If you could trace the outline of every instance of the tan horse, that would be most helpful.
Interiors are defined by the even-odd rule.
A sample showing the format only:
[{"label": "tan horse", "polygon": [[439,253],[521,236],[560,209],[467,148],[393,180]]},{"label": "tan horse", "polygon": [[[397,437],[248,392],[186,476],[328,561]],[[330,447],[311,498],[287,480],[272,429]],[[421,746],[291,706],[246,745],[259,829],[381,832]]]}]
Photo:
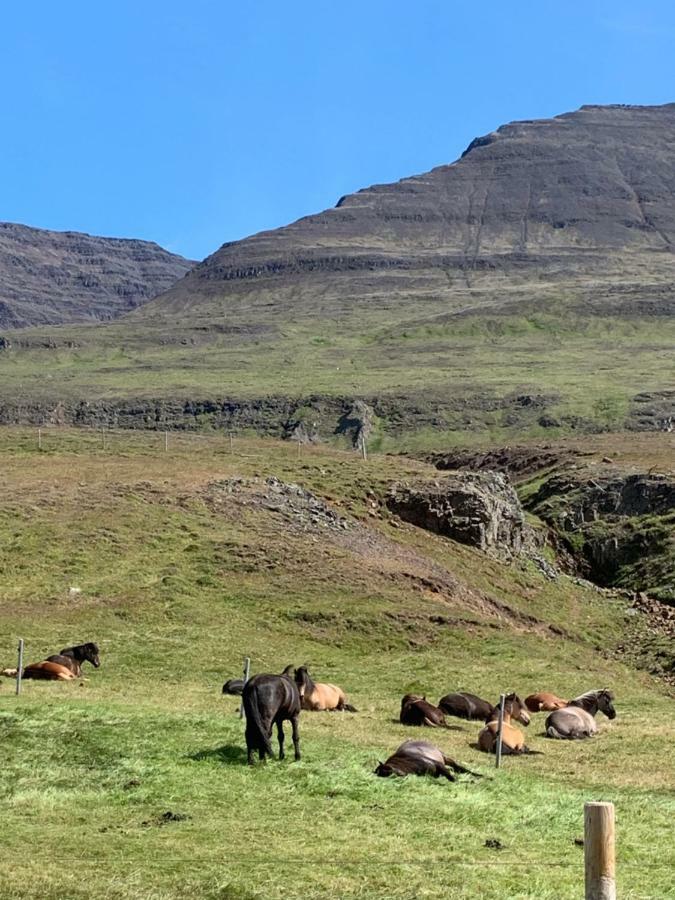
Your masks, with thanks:
[{"label": "tan horse", "polygon": [[562,699],[551,693],[545,692],[539,692],[525,697],[525,704],[530,712],[536,712],[545,711],[550,712],[559,709],[564,708],[568,706],[568,701]]},{"label": "tan horse", "polygon": [[311,711],[342,710],[353,712],[358,711],[347,702],[345,693],[339,686],[328,683],[314,683],[309,675],[307,668],[303,666],[296,670],[295,677],[299,692],[303,709]]},{"label": "tan horse", "polygon": [[[43,661],[29,665],[23,670],[22,679],[53,680],[59,680],[63,681],[72,680],[77,677],[72,671],[65,666],[49,661]],[[17,674],[17,669],[6,669],[1,673],[8,677],[15,677]]]},{"label": "tan horse", "polygon": [[[530,722],[530,718],[524,703],[515,693],[510,693],[505,699],[502,734],[502,754],[519,754],[531,752],[525,743],[524,733],[510,723],[514,719],[527,726]],[[499,723],[498,725],[499,707],[497,706],[494,713],[494,717],[487,723],[478,736],[478,748],[484,752],[492,753],[496,752]]]}]

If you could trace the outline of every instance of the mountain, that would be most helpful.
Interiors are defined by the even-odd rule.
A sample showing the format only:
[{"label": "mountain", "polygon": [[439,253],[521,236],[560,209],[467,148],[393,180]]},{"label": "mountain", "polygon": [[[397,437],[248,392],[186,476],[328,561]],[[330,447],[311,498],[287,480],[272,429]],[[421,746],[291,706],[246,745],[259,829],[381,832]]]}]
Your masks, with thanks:
[{"label": "mountain", "polygon": [[0,421],[108,422],[128,425],[249,430],[312,439],[367,433],[370,447],[429,449],[467,441],[539,438],[606,430],[667,430],[675,419],[675,103],[657,107],[591,106],[547,120],[511,123],[473,141],[458,161],[391,184],[374,186],[342,198],[333,208],[280,228],[226,244],[155,298],[110,324],[22,330],[0,337]]},{"label": "mountain", "polygon": [[[591,106],[547,120],[515,122],[474,140],[457,162],[393,184],[377,185],[342,198],[335,208],[222,247],[144,311],[145,316],[217,306],[223,313],[236,312],[238,296],[254,301],[274,291],[276,306],[315,314],[348,304],[395,307],[444,298],[448,312],[470,293],[498,283],[508,290],[531,279],[556,284],[590,278],[602,281],[590,302],[604,302],[609,285],[619,289],[618,307],[612,300],[609,311],[618,311],[627,300],[665,301],[671,310],[675,235],[675,103],[657,107]],[[473,302],[503,300],[490,293],[473,297]]]},{"label": "mountain", "polygon": [[15,328],[38,324],[60,324],[72,322],[106,320],[116,318],[164,291],[184,275],[194,263],[171,253],[154,243],[138,240],[97,237],[75,232],[55,232],[12,223],[0,223],[0,328]]}]

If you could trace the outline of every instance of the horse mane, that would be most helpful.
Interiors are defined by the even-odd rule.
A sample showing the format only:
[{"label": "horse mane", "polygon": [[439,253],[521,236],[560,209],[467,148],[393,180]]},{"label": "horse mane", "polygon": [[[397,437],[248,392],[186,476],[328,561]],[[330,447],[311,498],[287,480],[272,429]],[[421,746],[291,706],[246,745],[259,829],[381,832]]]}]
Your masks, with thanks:
[{"label": "horse mane", "polygon": [[65,648],[61,650],[59,655],[69,657],[83,662],[86,658],[85,651],[90,651],[96,655],[100,652],[98,646],[93,642],[85,642],[85,643]]},{"label": "horse mane", "polygon": [[296,670],[296,681],[298,676],[303,684],[306,692],[311,694],[315,689],[316,685],[311,678],[306,666],[302,666]]},{"label": "horse mane", "polygon": [[608,694],[610,699],[613,699],[611,692],[605,689],[597,689],[588,691],[569,701],[569,706],[577,706],[586,709],[595,705],[597,706],[598,696],[604,693]]}]

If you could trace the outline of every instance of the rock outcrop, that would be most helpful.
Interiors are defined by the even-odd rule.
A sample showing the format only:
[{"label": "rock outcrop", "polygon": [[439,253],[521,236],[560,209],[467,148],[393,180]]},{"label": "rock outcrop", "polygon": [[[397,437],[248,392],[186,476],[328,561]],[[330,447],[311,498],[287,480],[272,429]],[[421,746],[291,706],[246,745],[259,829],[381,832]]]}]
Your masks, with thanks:
[{"label": "rock outcrop", "polygon": [[503,474],[495,472],[456,473],[435,481],[412,484],[396,484],[390,489],[386,500],[388,508],[405,521],[460,542],[498,555],[513,556],[520,554],[528,538],[528,531],[523,510],[514,489]]}]

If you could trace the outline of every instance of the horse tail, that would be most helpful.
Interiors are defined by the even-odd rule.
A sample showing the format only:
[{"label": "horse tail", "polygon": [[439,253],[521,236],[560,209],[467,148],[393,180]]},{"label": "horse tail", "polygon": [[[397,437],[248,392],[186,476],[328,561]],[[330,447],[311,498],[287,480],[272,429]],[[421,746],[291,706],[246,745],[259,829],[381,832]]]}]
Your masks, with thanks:
[{"label": "horse tail", "polygon": [[356,708],[352,705],[346,702],[345,701],[343,708],[346,712],[347,711],[354,713],[358,712],[357,708]]},{"label": "horse tail", "polygon": [[256,745],[256,749],[261,749],[267,754],[272,756],[273,752],[270,739],[264,726],[260,713],[256,689],[254,687],[243,692],[243,700],[247,723],[247,734],[251,734],[254,738]]},{"label": "horse tail", "polygon": [[545,755],[542,751],[538,751],[530,749],[527,745],[524,745],[521,751],[523,754],[532,755]]}]

